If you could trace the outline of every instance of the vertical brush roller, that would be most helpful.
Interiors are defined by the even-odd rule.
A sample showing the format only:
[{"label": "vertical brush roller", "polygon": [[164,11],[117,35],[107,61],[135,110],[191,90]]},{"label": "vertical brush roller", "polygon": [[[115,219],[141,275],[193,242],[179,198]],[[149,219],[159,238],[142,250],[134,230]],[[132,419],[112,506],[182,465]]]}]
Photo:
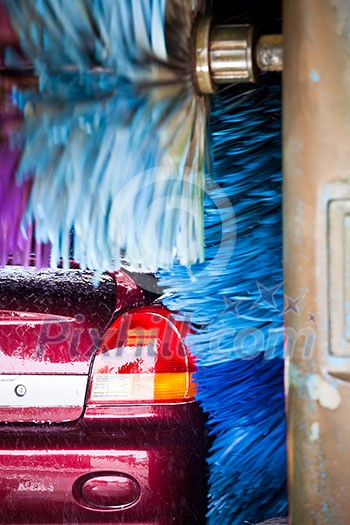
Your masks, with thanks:
[{"label": "vertical brush roller", "polygon": [[168,272],[160,272],[161,283],[168,291],[164,302],[202,329],[188,339],[192,352],[197,356],[199,368],[196,378],[199,388],[197,397],[209,418],[209,427],[214,439],[209,459],[210,478],[208,524],[239,525],[245,521],[252,523],[268,518],[285,515],[287,510],[284,394],[283,375],[283,289],[281,211],[281,162],[280,93],[279,86],[262,84],[256,89],[233,88],[226,96],[218,96],[213,100],[210,127],[213,158],[213,178],[208,184],[204,208],[206,262],[202,265],[195,265],[189,270],[177,264]]},{"label": "vertical brush roller", "polygon": [[[212,149],[213,175],[208,181],[204,209],[205,231],[205,263],[188,269],[175,264],[170,272],[160,272],[161,284],[169,291],[164,299],[167,305],[202,329],[189,337],[188,343],[198,360],[199,367],[196,379],[199,386],[197,398],[208,415],[208,425],[214,440],[208,461],[210,473],[208,523],[212,525],[239,525],[287,515],[287,502],[283,338],[283,309],[284,305],[282,259],[281,183],[281,112],[280,89],[276,81],[262,81],[256,86],[233,87],[215,95],[211,102],[210,132]],[[246,42],[249,29],[244,24],[243,42],[235,45],[241,50],[235,55],[241,58],[231,63],[231,75],[247,80],[252,73]],[[273,62],[272,68],[281,69],[281,36],[274,42],[258,41],[257,50],[266,67]],[[199,75],[204,91],[217,90],[211,74],[209,83],[207,73],[213,71],[209,48],[203,44],[203,61]],[[227,12],[226,3],[220,12]],[[226,48],[216,43],[217,48]],[[270,53],[272,43],[274,51]]]}]

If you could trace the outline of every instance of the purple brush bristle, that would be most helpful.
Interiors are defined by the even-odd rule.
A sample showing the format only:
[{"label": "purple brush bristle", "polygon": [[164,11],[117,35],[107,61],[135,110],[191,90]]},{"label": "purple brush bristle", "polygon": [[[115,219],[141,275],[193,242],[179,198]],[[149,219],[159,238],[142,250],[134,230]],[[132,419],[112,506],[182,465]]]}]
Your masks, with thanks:
[{"label": "purple brush bristle", "polygon": [[33,251],[36,255],[35,260],[36,268],[47,267],[49,264],[50,246],[45,244],[34,243],[34,234],[33,227],[28,227],[25,233],[21,228],[21,223],[27,204],[30,191],[31,182],[26,182],[19,187],[16,181],[16,170],[21,157],[21,152],[19,148],[11,148],[10,144],[5,142],[0,145],[0,258],[0,265],[6,265],[10,256],[13,264],[26,266],[30,264]]},{"label": "purple brush bristle", "polygon": [[1,174],[0,181],[0,265],[6,265],[10,253],[21,264],[27,264],[29,259],[32,237],[31,232],[27,231],[27,235],[23,235],[20,228],[20,223],[26,207],[29,191],[29,183],[25,184],[20,187],[16,185],[16,171],[21,155],[21,151],[17,148],[12,149],[7,141],[0,145],[0,170]]},{"label": "purple brush bristle", "polygon": [[[12,264],[28,266],[32,261],[32,256],[35,251],[35,264],[39,268],[49,265],[50,246],[35,243],[33,226],[28,226],[24,232],[22,222],[29,198],[32,183],[30,179],[19,185],[16,179],[16,173],[22,154],[22,132],[23,115],[13,101],[13,91],[15,87],[15,79],[5,76],[0,79],[0,265],[6,265],[10,259]],[[5,8],[0,0],[0,66],[7,66],[6,54],[12,47],[18,45],[18,39],[14,31]]]},{"label": "purple brush bristle", "polygon": [[36,244],[34,249],[34,232],[32,226],[27,227],[25,232],[21,225],[27,205],[32,183],[30,179],[19,185],[16,179],[16,173],[22,154],[20,135],[22,117],[17,108],[12,105],[5,82],[2,82],[2,93],[0,119],[0,265],[5,265],[11,256],[12,264],[29,265],[33,250],[36,254],[35,264],[38,268],[49,265],[49,246]]}]

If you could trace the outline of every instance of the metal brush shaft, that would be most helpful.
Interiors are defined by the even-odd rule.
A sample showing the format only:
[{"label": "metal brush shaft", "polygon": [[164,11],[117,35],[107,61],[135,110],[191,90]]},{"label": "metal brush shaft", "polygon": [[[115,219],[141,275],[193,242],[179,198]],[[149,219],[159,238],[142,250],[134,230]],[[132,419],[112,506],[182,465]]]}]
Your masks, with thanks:
[{"label": "metal brush shaft", "polygon": [[196,75],[197,87],[201,93],[214,93],[217,84],[245,82],[255,82],[259,71],[281,71],[283,64],[283,56],[282,35],[265,35],[256,40],[254,33],[254,27],[250,25],[226,25],[212,26],[212,20],[210,16],[200,18],[196,27]]},{"label": "metal brush shaft", "polygon": [[[227,84],[256,81],[259,71],[281,71],[283,66],[283,54],[282,35],[264,35],[256,40],[253,25],[212,25],[212,17],[203,15],[197,22],[195,28],[195,79],[199,93],[207,94],[215,92],[218,84]],[[0,75],[14,76],[19,75],[33,75],[32,69],[25,66],[20,70],[13,70],[5,67],[0,69]],[[75,66],[68,66],[61,71],[73,71]],[[105,71],[99,67],[98,72]],[[110,74],[110,70],[104,70]]]},{"label": "metal brush shaft", "polygon": [[270,35],[264,35],[259,38],[256,44],[255,51],[255,57],[257,66],[260,71],[267,72],[281,72],[283,68],[283,39],[282,35],[278,34],[274,34]]},{"label": "metal brush shaft", "polygon": [[255,80],[255,75],[253,58],[252,54],[253,48],[253,27],[248,25],[234,26],[224,25],[222,26],[213,26],[210,33],[209,50],[210,71],[213,81],[218,84],[244,81],[251,82]]}]

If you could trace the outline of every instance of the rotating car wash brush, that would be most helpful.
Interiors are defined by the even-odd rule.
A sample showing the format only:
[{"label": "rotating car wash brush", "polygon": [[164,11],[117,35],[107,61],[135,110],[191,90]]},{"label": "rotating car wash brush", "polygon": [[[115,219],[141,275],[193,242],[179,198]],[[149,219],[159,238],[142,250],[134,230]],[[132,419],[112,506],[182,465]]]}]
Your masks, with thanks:
[{"label": "rotating car wash brush", "polygon": [[213,160],[213,176],[206,195],[204,207],[206,263],[191,266],[191,271],[180,265],[174,265],[170,272],[160,272],[160,282],[168,292],[162,300],[198,327],[198,331],[187,339],[189,346],[198,359],[198,398],[208,415],[208,424],[214,439],[209,458],[209,503],[208,520],[210,524],[238,525],[286,515],[287,503],[283,343],[283,281],[282,264],[280,87],[275,78],[268,82],[266,78],[253,89],[235,87],[213,98],[210,125]]},{"label": "rotating car wash brush", "polygon": [[[74,258],[85,266],[105,271],[119,267],[121,255],[135,266],[154,270],[169,267],[175,258],[177,263],[163,281],[171,289],[166,301],[202,329],[188,341],[198,360],[198,398],[209,415],[209,424],[215,436],[210,463],[210,521],[230,524],[254,521],[285,512],[284,427],[281,340],[282,277],[281,273],[280,192],[278,92],[269,86],[243,90],[214,102],[210,132],[207,128],[208,96],[219,82],[253,81],[256,69],[273,69],[281,66],[281,43],[279,37],[255,39],[252,26],[215,27],[200,1],[160,0],[114,2],[81,0],[66,2],[24,0],[17,2],[6,1],[24,50],[34,64],[39,90],[13,94],[26,115],[25,148],[18,174],[18,181],[32,180],[32,189],[23,227],[35,223],[37,241],[52,243],[52,265],[62,258],[68,264],[72,229]],[[213,173],[205,190],[205,173],[210,171],[211,149],[208,132],[213,142]],[[205,252],[203,224],[203,198],[205,194]]]},{"label": "rotating car wash brush", "polygon": [[[121,256],[134,266],[154,270],[170,266],[175,257],[185,266],[204,260],[203,213],[204,174],[208,164],[207,122],[208,104],[203,92],[211,91],[213,84],[208,68],[214,71],[213,80],[253,79],[255,66],[251,56],[252,31],[248,28],[236,28],[231,31],[234,44],[229,54],[229,75],[225,75],[221,62],[220,46],[225,50],[226,31],[213,32],[214,48],[209,52],[210,18],[198,18],[206,10],[203,0],[138,0],[117,2],[84,0],[68,1],[5,0],[23,50],[33,64],[38,80],[38,91],[18,92],[15,99],[26,115],[26,144],[17,177],[20,183],[32,179],[32,190],[23,224],[24,229],[34,223],[37,241],[52,244],[52,266],[62,259],[67,266],[71,250],[70,241],[74,230],[73,256],[82,266],[102,270],[119,268]],[[263,47],[258,45],[257,56],[264,56]]]},{"label": "rotating car wash brush", "polygon": [[214,439],[209,459],[209,523],[227,525],[249,523],[286,514],[287,505],[286,486],[285,419],[283,378],[283,281],[282,266],[280,86],[262,83],[252,90],[236,88],[212,102],[211,131],[213,154],[213,184],[209,185],[204,206],[206,263],[191,266],[190,270],[180,265],[174,265],[170,272],[160,271],[160,283],[168,291],[162,301],[200,329],[187,340],[191,350],[197,357],[199,366],[196,378],[198,385],[197,398],[208,415],[208,424]]},{"label": "rotating car wash brush", "polygon": [[114,270],[119,267],[121,254],[133,265],[153,270],[171,265],[175,254],[186,265],[203,258],[203,229],[202,204],[204,183],[205,141],[207,111],[205,98],[196,93],[192,80],[192,49],[190,44],[194,19],[204,4],[199,0],[189,2],[182,0],[141,0],[120,2],[81,0],[70,2],[24,0],[17,2],[5,2],[19,36],[22,48],[33,63],[38,79],[38,92],[17,93],[17,102],[27,116],[25,149],[17,176],[20,183],[32,179],[32,190],[23,224],[25,229],[35,221],[36,240],[52,245],[51,261],[53,266],[62,259],[67,266],[72,249],[70,243],[72,229],[74,233],[73,257],[83,266],[101,270]]}]

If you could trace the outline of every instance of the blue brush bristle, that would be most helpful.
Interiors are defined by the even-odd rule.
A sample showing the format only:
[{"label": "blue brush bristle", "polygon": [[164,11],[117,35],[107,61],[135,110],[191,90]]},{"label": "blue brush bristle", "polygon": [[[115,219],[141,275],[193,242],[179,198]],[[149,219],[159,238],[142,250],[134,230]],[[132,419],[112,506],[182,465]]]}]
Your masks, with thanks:
[{"label": "blue brush bristle", "polygon": [[208,415],[208,424],[214,440],[209,460],[210,480],[208,522],[213,525],[238,525],[257,522],[270,517],[285,515],[287,511],[284,390],[283,383],[283,291],[281,201],[281,111],[279,86],[261,85],[247,92],[236,90],[235,95],[217,96],[212,105],[211,132],[213,159],[213,181],[209,180],[205,204],[205,263],[192,266],[190,270],[175,264],[171,272],[160,272],[161,283],[168,291],[165,303],[201,329],[189,337],[188,344],[198,360],[198,398]]},{"label": "blue brush bristle", "polygon": [[286,480],[285,438],[284,398],[283,391],[283,361],[279,358],[267,362],[261,356],[248,360],[237,360],[206,367],[200,367],[196,378],[199,384],[198,399],[209,415],[208,424],[214,437],[214,441],[208,461],[210,475],[209,479],[210,497],[208,520],[209,524],[240,525],[246,522],[250,523],[276,516],[285,516],[287,507]]}]

